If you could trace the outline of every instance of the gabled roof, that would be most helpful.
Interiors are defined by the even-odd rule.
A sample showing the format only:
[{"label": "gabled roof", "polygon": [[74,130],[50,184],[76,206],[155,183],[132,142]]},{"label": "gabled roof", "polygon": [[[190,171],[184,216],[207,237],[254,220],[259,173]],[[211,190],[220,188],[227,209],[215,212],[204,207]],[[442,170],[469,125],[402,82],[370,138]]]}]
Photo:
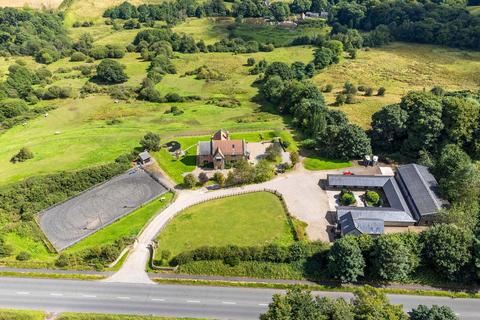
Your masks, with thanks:
[{"label": "gabled roof", "polygon": [[221,151],[223,155],[227,156],[238,155],[244,155],[245,153],[244,142],[243,140],[212,140],[212,151],[213,149],[216,153],[216,149]]},{"label": "gabled roof", "polygon": [[198,155],[205,156],[211,155],[212,153],[211,146],[211,142],[209,141],[200,141],[198,144]]},{"label": "gabled roof", "polygon": [[415,164],[401,165],[397,170],[397,175],[396,177],[404,192],[404,196],[411,206],[413,211],[419,216],[437,213],[438,210],[447,203],[438,197],[438,184],[433,175],[429,172],[427,167]]},{"label": "gabled roof", "polygon": [[221,129],[214,133],[213,137],[212,135],[212,140],[229,140],[229,132],[225,130]]},{"label": "gabled roof", "polygon": [[364,218],[354,219],[351,213],[349,213],[342,216],[340,220],[342,235],[353,234],[362,234],[379,235],[384,233],[384,221],[380,219]]},{"label": "gabled roof", "polygon": [[390,177],[388,176],[363,175],[352,175],[332,174],[328,174],[327,178],[329,186],[342,187],[374,187],[381,188],[387,182]]}]

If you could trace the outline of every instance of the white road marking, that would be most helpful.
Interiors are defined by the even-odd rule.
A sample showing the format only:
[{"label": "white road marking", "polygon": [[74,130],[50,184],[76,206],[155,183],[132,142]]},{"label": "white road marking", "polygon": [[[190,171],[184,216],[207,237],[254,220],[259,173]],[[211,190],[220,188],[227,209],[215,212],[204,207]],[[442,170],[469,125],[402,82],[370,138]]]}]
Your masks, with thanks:
[{"label": "white road marking", "polygon": [[119,296],[121,297],[117,297],[117,299],[121,299],[126,300],[132,299],[129,297]]},{"label": "white road marking", "polygon": [[187,300],[187,303],[200,303],[200,301],[198,300]]},{"label": "white road marking", "polygon": [[262,303],[257,305],[261,306],[268,306],[268,304]]},{"label": "white road marking", "polygon": [[51,296],[63,296],[63,294],[59,293],[50,293]]},{"label": "white road marking", "polygon": [[29,292],[16,292],[16,294],[21,295],[28,295],[31,293]]},{"label": "white road marking", "polygon": [[165,301],[165,299],[153,298],[150,300],[155,301]]},{"label": "white road marking", "polygon": [[234,305],[237,303],[235,302],[227,301],[223,301],[222,304]]},{"label": "white road marking", "polygon": [[89,298],[96,298],[96,295],[92,295],[82,294],[82,297]]}]

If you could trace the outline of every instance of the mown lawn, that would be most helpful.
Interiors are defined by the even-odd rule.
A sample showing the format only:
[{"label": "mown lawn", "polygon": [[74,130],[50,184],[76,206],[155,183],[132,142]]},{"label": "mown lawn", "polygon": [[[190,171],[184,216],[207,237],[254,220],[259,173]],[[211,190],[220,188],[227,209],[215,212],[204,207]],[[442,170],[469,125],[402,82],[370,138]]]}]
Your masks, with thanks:
[{"label": "mown lawn", "polygon": [[72,253],[96,246],[100,245],[113,243],[118,239],[124,237],[135,237],[147,223],[151,219],[163,208],[170,203],[173,197],[173,193],[168,193],[163,195],[112,224],[88,237],[71,247],[65,250],[66,253]]},{"label": "mown lawn", "polygon": [[159,243],[158,256],[162,250],[170,251],[172,257],[184,251],[193,249],[203,246],[215,246],[236,245],[242,246],[263,245],[269,243],[275,243],[287,245],[294,242],[294,235],[283,207],[277,196],[266,192],[259,192],[214,200],[188,208],[173,219],[161,233],[158,239]]},{"label": "mown lawn", "polygon": [[[107,314],[85,313],[63,313],[55,320],[194,320],[194,318],[187,318],[167,317],[156,316],[136,315],[125,315]],[[200,318],[195,318],[197,320],[201,320]]]},{"label": "mown lawn", "polygon": [[314,156],[309,156],[304,159],[303,163],[304,167],[308,170],[316,171],[317,170],[330,170],[343,168],[352,166],[352,163],[348,161],[332,160],[320,157]]}]

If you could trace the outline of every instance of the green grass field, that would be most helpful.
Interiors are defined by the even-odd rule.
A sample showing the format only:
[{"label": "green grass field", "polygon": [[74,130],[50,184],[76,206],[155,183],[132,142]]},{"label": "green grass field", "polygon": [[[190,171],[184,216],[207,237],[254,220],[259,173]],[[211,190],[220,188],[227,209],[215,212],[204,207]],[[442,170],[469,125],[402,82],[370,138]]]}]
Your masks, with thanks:
[{"label": "green grass field", "polygon": [[162,232],[158,238],[159,244],[158,255],[163,250],[171,251],[172,257],[184,251],[193,249],[203,246],[222,246],[230,244],[243,246],[254,245],[263,245],[269,243],[276,243],[286,245],[294,243],[294,235],[281,202],[275,195],[265,192],[260,192],[214,200],[188,208],[173,219]]},{"label": "green grass field", "polygon": [[335,93],[341,91],[344,83],[349,81],[356,85],[362,85],[374,88],[374,93],[381,85],[387,89],[384,97],[366,97],[358,95],[358,103],[339,107],[349,115],[350,120],[366,128],[370,127],[371,115],[383,106],[400,101],[401,97],[409,91],[414,90],[430,90],[434,85],[439,85],[448,90],[457,90],[470,89],[477,90],[480,85],[480,76],[476,70],[480,70],[480,52],[468,51],[429,45],[424,45],[408,43],[395,43],[383,47],[360,51],[356,60],[344,59],[338,65],[334,65],[316,75],[313,80],[318,86],[323,86],[329,83],[334,86],[333,92],[325,94],[328,103],[333,103],[335,99]]},{"label": "green grass field", "polygon": [[480,6],[468,6],[467,8],[470,12],[471,14],[476,15],[480,15]]},{"label": "green grass field", "polygon": [[0,320],[44,320],[46,315],[44,312],[38,311],[20,310],[4,309],[0,309]]},{"label": "green grass field", "polygon": [[309,156],[304,159],[303,163],[304,167],[308,170],[316,171],[317,170],[328,170],[339,169],[352,166],[352,162],[346,161],[331,160],[320,157],[313,156]]}]

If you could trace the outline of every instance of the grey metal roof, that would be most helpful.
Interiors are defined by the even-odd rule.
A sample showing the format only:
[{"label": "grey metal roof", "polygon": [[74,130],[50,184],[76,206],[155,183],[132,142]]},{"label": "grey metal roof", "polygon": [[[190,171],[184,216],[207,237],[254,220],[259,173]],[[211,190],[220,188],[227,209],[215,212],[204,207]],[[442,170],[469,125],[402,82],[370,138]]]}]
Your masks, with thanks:
[{"label": "grey metal roof", "polygon": [[150,159],[151,157],[148,151],[144,151],[140,153],[139,156],[142,161],[144,161]]},{"label": "grey metal roof", "polygon": [[351,234],[353,235],[362,234],[379,235],[384,233],[384,221],[380,219],[376,219],[364,218],[354,219],[351,213],[343,215],[340,221],[342,234],[344,235]]},{"label": "grey metal roof", "polygon": [[390,207],[395,209],[404,211],[411,216],[410,210],[404,198],[403,198],[401,190],[394,177],[390,177],[387,181],[383,187],[383,192],[384,192]]},{"label": "grey metal roof", "polygon": [[403,187],[404,195],[414,211],[420,216],[437,213],[443,203],[441,199],[437,196],[438,192],[438,184],[433,175],[429,172],[427,167],[415,164],[407,164],[399,167],[397,171],[397,179],[402,186]]},{"label": "grey metal roof", "polygon": [[327,174],[328,185],[334,187],[382,187],[387,181],[390,177],[388,176],[361,175],[353,175],[331,174]]},{"label": "grey metal roof", "polygon": [[343,215],[347,214],[351,214],[354,219],[376,219],[381,220],[388,223],[393,222],[393,223],[398,222],[412,223],[412,224],[416,222],[407,212],[388,207],[337,207],[337,216],[339,220]]},{"label": "grey metal roof", "polygon": [[211,142],[209,141],[202,141],[198,142],[198,155],[210,155],[212,154],[211,147]]}]

